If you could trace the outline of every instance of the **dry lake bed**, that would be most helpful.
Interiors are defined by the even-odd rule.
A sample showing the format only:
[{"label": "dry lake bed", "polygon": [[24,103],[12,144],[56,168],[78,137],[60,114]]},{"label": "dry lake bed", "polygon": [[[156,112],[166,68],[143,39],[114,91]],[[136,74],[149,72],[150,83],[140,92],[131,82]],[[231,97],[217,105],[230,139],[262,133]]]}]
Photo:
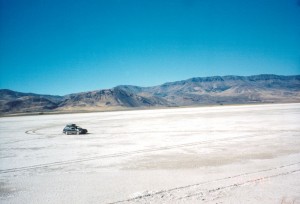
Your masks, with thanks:
[{"label": "dry lake bed", "polygon": [[[77,203],[194,203],[261,203],[265,204],[300,203],[300,104],[271,104],[267,105],[249,105],[149,110],[72,114],[29,116],[0,118],[0,203],[4,204]],[[62,130],[67,123],[75,123],[90,131],[85,135],[63,135]]]}]

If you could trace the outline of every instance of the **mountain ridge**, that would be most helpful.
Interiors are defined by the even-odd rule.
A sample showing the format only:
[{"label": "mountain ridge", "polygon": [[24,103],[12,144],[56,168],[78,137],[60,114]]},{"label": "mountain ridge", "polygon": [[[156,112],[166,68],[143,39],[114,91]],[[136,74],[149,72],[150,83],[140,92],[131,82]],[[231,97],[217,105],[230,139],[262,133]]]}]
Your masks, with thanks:
[{"label": "mountain ridge", "polygon": [[76,93],[60,96],[18,92],[7,89],[0,89],[0,113],[48,112],[59,111],[98,110],[131,108],[165,107],[182,106],[224,104],[266,103],[271,103],[300,102],[300,75],[289,75],[291,76],[268,74],[262,74],[260,75],[244,76],[228,75],[224,76],[196,77],[174,82],[167,82],[158,86],[143,87],[131,85],[120,85],[110,89],[106,89]]}]

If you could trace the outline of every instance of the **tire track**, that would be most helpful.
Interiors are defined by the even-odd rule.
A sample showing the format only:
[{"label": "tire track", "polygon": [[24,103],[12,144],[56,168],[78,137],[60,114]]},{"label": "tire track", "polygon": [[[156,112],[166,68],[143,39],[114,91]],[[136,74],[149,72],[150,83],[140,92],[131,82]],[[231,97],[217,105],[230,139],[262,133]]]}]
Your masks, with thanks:
[{"label": "tire track", "polygon": [[[213,130],[209,131],[205,130],[206,131],[143,131],[123,132],[119,133],[109,132],[103,132],[99,134],[104,135],[109,135],[109,136],[100,137],[103,139],[104,138],[111,138],[110,135],[120,135],[137,134],[153,134],[166,133],[170,134],[187,133],[193,134],[206,133],[210,134],[219,133],[224,133],[233,132],[230,130]],[[38,133],[36,132],[45,128],[40,128],[38,129],[34,129],[25,131],[26,134],[34,135],[47,136],[58,136],[62,135],[62,133],[58,134],[59,133],[51,134],[47,133],[47,134],[42,133]],[[260,130],[256,131],[258,130],[252,131],[254,130],[239,130],[234,132],[259,133],[268,133],[270,134],[275,133],[279,133],[277,132],[279,131]],[[300,131],[296,130],[280,130],[279,132],[287,132],[300,133]],[[49,139],[45,137],[43,138],[37,138],[27,139],[30,140],[34,140],[45,139]],[[27,141],[25,138],[24,140],[20,140],[8,143],[4,143],[7,144],[14,143],[16,142]],[[88,134],[92,134],[94,133],[90,133]]]},{"label": "tire track", "polygon": [[[244,182],[232,184],[232,185],[223,186],[216,188],[207,190],[209,193],[222,190],[229,188],[238,187],[244,185],[251,184],[249,183],[254,183],[268,179],[274,178],[276,177],[283,176],[291,174],[300,172],[300,169],[296,169],[296,170],[289,171],[281,173],[268,176],[262,177],[256,179],[252,179]],[[198,196],[202,193],[194,193],[196,194],[191,194],[187,196],[178,198],[178,199],[182,199],[192,197]]]},{"label": "tire track", "polygon": [[[171,131],[165,130],[167,131],[141,131],[123,132],[119,133],[111,132],[101,132],[101,134],[117,135],[132,134],[142,134],[161,133],[217,133],[222,132],[220,133],[232,132],[232,130],[210,130],[196,131],[192,131],[186,130],[188,131],[183,130],[177,131]],[[269,133],[288,132],[294,132],[299,133],[300,131],[298,130],[276,130],[272,131],[268,130],[254,130],[248,129],[250,130],[244,129],[246,130],[235,130],[235,132],[239,132],[256,133],[263,133],[265,132]],[[40,128],[38,129],[34,129],[25,131],[26,134],[37,135],[61,135],[57,133],[54,134],[44,133],[37,133],[37,131],[44,129],[46,128]]]},{"label": "tire track", "polygon": [[[194,187],[201,186],[207,184],[219,182],[228,180],[244,176],[252,175],[255,174],[268,172],[276,170],[280,170],[286,168],[295,166],[300,164],[300,162],[296,162],[296,163],[289,164],[271,168],[258,171],[249,172],[232,176],[225,177],[223,178],[206,181],[194,184],[178,187],[147,194],[146,195],[138,196],[133,198],[107,203],[110,204],[114,204],[128,202],[138,202],[139,200],[146,199],[156,196],[173,192],[173,191],[184,190]],[[186,199],[191,197],[200,196],[204,196],[204,192],[208,192],[209,193],[226,189],[240,186],[265,180],[265,179],[269,179],[277,177],[291,174],[300,172],[300,168],[295,169],[287,171],[286,169],[284,172],[265,176],[261,176],[258,178],[252,179],[242,182],[238,182],[233,184],[222,186],[215,188],[203,190],[199,192],[185,196],[174,198],[177,200],[182,199]]]},{"label": "tire track", "polygon": [[[227,132],[231,132],[231,130],[207,130],[203,131],[143,131],[123,132],[119,133],[109,132],[102,132],[99,134],[104,135],[109,135],[107,136],[101,137],[101,139],[106,138],[111,138],[110,135],[117,135],[138,134],[152,134],[167,133],[171,134],[186,133],[196,134],[201,133],[206,133],[211,134],[223,132],[225,133]],[[24,131],[26,132],[24,133],[29,135],[48,136],[60,136],[64,134],[62,133],[57,133],[53,134],[47,133],[39,133],[38,131],[48,128],[59,126],[62,126],[60,125],[52,125],[54,126],[49,126],[41,128],[32,129]],[[3,145],[16,143],[20,142],[36,140],[49,139],[49,137],[39,137],[37,138],[33,138],[17,140],[9,142],[2,143]],[[260,130],[237,130],[235,132],[259,133],[278,133],[278,131]],[[280,130],[280,132],[287,132],[300,133],[300,131],[298,130]],[[91,134],[95,134],[93,133],[88,133]]]},{"label": "tire track", "polygon": [[15,172],[26,171],[41,168],[50,168],[48,167],[67,165],[78,163],[95,160],[99,160],[103,159],[120,157],[133,156],[140,154],[148,153],[152,153],[160,151],[172,150],[172,149],[189,147],[196,146],[204,144],[208,144],[218,142],[223,142],[237,140],[248,138],[262,137],[259,135],[254,136],[252,135],[247,135],[249,136],[240,137],[238,136],[229,138],[219,139],[210,140],[197,142],[181,144],[168,146],[153,148],[139,150],[133,151],[116,153],[112,154],[94,156],[78,159],[68,160],[55,162],[40,164],[28,166],[14,168],[8,169],[4,169],[0,170],[0,174],[10,173]]}]

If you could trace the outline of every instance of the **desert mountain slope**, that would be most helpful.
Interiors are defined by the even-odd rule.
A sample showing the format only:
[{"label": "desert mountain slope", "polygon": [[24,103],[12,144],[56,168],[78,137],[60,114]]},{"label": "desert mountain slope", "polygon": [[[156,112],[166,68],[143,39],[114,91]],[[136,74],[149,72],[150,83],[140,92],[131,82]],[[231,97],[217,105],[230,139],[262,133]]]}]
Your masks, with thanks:
[{"label": "desert mountain slope", "polygon": [[60,96],[44,95],[35,94],[31,93],[25,93],[17,92],[6,89],[2,89],[1,91],[0,89],[0,112],[30,112],[45,111],[49,111],[53,110],[57,108],[59,103],[63,100],[64,97]]},{"label": "desert mountain slope", "polygon": [[139,95],[132,91],[124,89],[120,87],[116,87],[111,89],[102,90],[72,94],[65,96],[65,100],[60,103],[59,106],[60,109],[75,107],[99,107],[99,108],[107,106],[126,107],[137,107],[160,106],[168,106],[169,102],[166,100],[159,97],[154,96],[150,96],[146,97]]},{"label": "desert mountain slope", "polygon": [[192,105],[211,104],[275,103],[290,102],[300,102],[300,75],[290,76],[269,75],[244,76],[226,76],[200,77],[179,81],[166,83],[158,86],[148,87],[143,87],[123,85],[110,89],[92,91],[72,94],[64,96],[56,96],[17,92],[5,89],[0,90],[0,112],[5,113],[22,112],[59,111],[66,110],[70,111],[83,110],[105,110],[108,108],[122,108],[151,107],[188,106]]},{"label": "desert mountain slope", "polygon": [[177,105],[215,104],[218,103],[255,103],[259,102],[263,103],[272,102],[300,102],[300,76],[289,76],[267,75],[258,75],[249,77],[237,76],[226,76],[222,77],[218,76],[210,77],[199,77],[181,81],[166,83],[162,85],[158,86],[139,89],[135,87],[127,87],[131,90],[135,90],[137,94],[153,95],[171,101]]}]

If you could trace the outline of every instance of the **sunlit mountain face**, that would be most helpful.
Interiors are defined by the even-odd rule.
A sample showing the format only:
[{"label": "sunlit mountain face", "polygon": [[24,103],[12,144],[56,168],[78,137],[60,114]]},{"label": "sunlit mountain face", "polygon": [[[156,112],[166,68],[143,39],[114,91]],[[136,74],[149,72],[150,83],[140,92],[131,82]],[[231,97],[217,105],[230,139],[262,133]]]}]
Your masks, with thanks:
[{"label": "sunlit mountain face", "polygon": [[90,91],[89,92],[75,93],[63,96],[57,96],[28,93],[22,93],[4,89],[0,90],[0,95],[1,113],[28,112],[40,112],[71,111],[87,110],[92,111],[115,110],[126,108],[172,107],[183,106],[208,105],[243,104],[252,103],[277,103],[300,102],[300,75],[290,76],[266,75],[244,76],[224,76],[202,77],[193,78],[186,80],[166,83],[158,86],[149,87],[145,87],[122,85],[109,89]]}]

